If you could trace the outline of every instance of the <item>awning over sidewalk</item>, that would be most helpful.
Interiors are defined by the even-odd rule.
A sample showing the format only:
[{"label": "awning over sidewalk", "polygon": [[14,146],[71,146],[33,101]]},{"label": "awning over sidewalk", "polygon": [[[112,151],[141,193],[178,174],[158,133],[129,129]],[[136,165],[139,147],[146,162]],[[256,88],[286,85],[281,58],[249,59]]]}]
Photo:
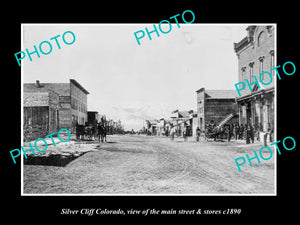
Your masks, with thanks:
[{"label": "awning over sidewalk", "polygon": [[236,101],[237,103],[240,102],[252,99],[253,97],[258,96],[265,94],[267,94],[273,92],[274,92],[274,85],[273,87],[265,89],[259,89],[259,90],[246,95],[241,97],[236,98]]}]

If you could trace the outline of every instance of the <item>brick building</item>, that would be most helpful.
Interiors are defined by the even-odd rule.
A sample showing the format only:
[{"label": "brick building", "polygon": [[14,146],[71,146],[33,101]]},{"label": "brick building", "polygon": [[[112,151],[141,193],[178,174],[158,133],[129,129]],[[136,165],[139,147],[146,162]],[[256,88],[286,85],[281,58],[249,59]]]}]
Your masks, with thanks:
[{"label": "brick building", "polygon": [[205,124],[212,121],[216,124],[221,123],[224,119],[228,120],[224,122],[236,122],[235,120],[237,113],[237,106],[235,100],[237,94],[235,90],[206,90],[204,87],[196,91],[197,95],[197,111],[198,125],[201,130],[205,130]]},{"label": "brick building", "polygon": [[[80,124],[84,124],[87,120],[87,95],[90,93],[84,88],[74,79],[70,79],[70,83],[41,83],[38,81],[35,83],[25,83],[23,87],[24,97],[24,120],[26,117],[26,121],[23,123],[30,121],[30,115],[26,112],[25,108],[29,106],[34,99],[33,96],[44,96],[45,97],[46,93],[56,93],[58,96],[58,103],[57,126],[59,129],[64,128],[68,128],[71,132],[75,132],[75,126],[77,121]],[[39,100],[35,105],[37,107],[45,106],[44,105],[41,100],[39,106]],[[40,114],[33,113],[32,116],[40,117]],[[52,97],[48,94],[48,101],[52,101]],[[25,103],[25,96],[32,96],[29,100],[28,97]],[[54,123],[50,116],[49,119],[50,123]]]},{"label": "brick building", "polygon": [[[251,84],[252,93],[248,86],[243,90],[241,92],[241,97],[237,98],[239,117],[239,124],[246,124],[251,123],[252,125],[256,125],[260,127],[260,131],[266,132],[274,127],[274,71],[271,71],[271,68],[275,67],[274,48],[274,26],[248,26],[246,30],[248,32],[247,36],[237,43],[234,43],[234,49],[238,58],[238,78],[239,82],[246,82],[247,78]],[[267,71],[271,73],[273,77],[273,82],[266,86],[261,84],[257,85],[254,76],[256,76],[259,83],[259,76],[263,71]],[[265,74],[262,77],[262,81],[267,84],[270,80],[270,77]]]}]

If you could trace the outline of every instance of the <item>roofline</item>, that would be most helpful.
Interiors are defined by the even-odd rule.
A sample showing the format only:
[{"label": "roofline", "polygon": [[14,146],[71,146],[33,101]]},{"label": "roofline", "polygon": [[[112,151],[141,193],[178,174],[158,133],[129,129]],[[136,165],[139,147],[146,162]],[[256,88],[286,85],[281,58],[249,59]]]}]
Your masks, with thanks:
[{"label": "roofline", "polygon": [[226,97],[214,98],[208,97],[204,99],[207,100],[214,99],[212,100],[217,99],[236,99],[236,97]]},{"label": "roofline", "polygon": [[[198,95],[198,93],[204,91],[206,95],[207,94],[209,94],[206,92],[215,91],[228,91],[233,92],[236,90],[230,89],[207,89],[207,90],[204,88],[200,88],[200,89],[196,91]],[[205,97],[205,99],[234,99],[238,96],[233,96],[231,97]]]},{"label": "roofline", "polygon": [[265,93],[267,93],[273,90],[274,89],[274,85],[273,87],[265,89],[261,89],[255,92],[252,92],[244,96],[236,98],[236,102],[242,101],[255,96],[258,95]]},{"label": "roofline", "polygon": [[72,83],[80,89],[86,94],[90,94],[87,90],[80,85],[75,79],[70,79],[70,83]]},{"label": "roofline", "polygon": [[195,91],[198,93],[206,89],[204,88],[205,87],[201,88]]},{"label": "roofline", "polygon": [[236,43],[234,43],[234,50],[237,54],[239,52],[250,43],[247,36],[245,36],[242,40]]},{"label": "roofline", "polygon": [[86,112],[98,113],[100,112],[97,111],[88,111]]}]

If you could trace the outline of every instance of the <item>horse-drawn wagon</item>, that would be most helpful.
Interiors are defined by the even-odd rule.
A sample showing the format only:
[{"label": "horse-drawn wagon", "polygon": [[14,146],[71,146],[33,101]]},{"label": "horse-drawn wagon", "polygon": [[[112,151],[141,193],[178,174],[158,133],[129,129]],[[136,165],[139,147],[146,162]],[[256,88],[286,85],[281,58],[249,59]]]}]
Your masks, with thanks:
[{"label": "horse-drawn wagon", "polygon": [[90,124],[86,123],[85,125],[81,125],[77,124],[76,127],[76,138],[82,140],[96,140],[97,137],[98,139],[98,141],[101,142],[105,141],[106,143],[107,126],[105,122],[98,122],[100,123],[96,123]]},{"label": "horse-drawn wagon", "polygon": [[[212,123],[213,124],[208,124],[205,129],[205,140],[212,139],[216,142],[217,138],[222,138],[227,137],[228,133],[230,130],[228,127],[229,124],[227,123],[233,119],[239,118],[238,117],[238,116],[232,113],[228,115],[217,125]],[[226,129],[225,127],[226,125]]]}]

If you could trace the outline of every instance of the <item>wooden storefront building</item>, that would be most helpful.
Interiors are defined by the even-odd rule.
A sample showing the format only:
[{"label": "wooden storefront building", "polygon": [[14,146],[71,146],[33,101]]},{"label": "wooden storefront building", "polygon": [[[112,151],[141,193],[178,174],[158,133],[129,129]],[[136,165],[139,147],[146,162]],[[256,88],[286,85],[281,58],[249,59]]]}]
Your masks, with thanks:
[{"label": "wooden storefront building", "polygon": [[199,128],[203,131],[205,130],[205,124],[212,123],[217,125],[221,123],[234,123],[238,122],[237,119],[237,107],[236,100],[237,94],[235,90],[206,90],[204,87],[196,91],[197,95],[197,110],[198,124]]},{"label": "wooden storefront building", "polygon": [[58,132],[59,128],[59,94],[51,90],[47,90],[43,89],[38,92],[24,92],[23,95],[23,141],[30,141],[47,135],[54,132]]},{"label": "wooden storefront building", "polygon": [[[84,88],[74,79],[70,79],[70,83],[41,83],[38,81],[35,83],[24,83],[23,88],[23,99],[24,117],[23,115],[24,123],[24,134],[28,132],[28,128],[33,127],[42,127],[43,132],[36,132],[36,137],[43,137],[49,133],[57,131],[62,128],[68,128],[73,134],[75,131],[75,127],[76,123],[83,124],[87,121],[87,95],[90,93]],[[48,123],[48,128],[45,129],[46,123]]]}]

